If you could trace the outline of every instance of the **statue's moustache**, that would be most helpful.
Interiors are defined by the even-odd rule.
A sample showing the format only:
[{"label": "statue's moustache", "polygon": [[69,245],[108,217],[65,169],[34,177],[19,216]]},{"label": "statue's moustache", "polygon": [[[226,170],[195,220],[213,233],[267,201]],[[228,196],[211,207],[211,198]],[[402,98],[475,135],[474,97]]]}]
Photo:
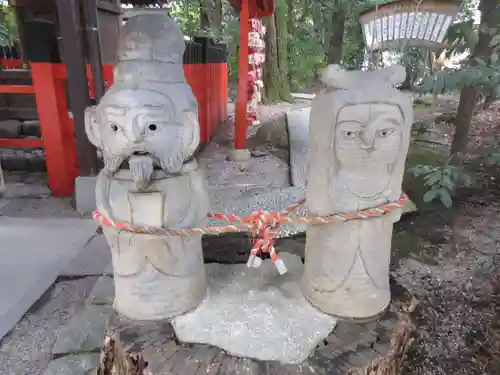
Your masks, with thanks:
[{"label": "statue's moustache", "polygon": [[154,168],[153,160],[150,156],[140,155],[134,155],[129,158],[129,168],[134,182],[136,186],[139,190],[145,190],[149,185],[151,181]]}]

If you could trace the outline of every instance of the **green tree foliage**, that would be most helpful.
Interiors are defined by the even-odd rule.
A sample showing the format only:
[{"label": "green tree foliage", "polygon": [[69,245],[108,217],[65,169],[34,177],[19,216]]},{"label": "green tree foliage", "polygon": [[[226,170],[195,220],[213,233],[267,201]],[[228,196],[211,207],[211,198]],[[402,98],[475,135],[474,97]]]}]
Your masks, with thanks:
[{"label": "green tree foliage", "polygon": [[[362,66],[365,58],[363,37],[359,20],[359,14],[369,6],[373,6],[378,0],[277,0],[278,8],[278,26],[276,30],[279,35],[277,42],[281,51],[277,58],[281,60],[278,65],[288,79],[285,83],[292,90],[299,90],[306,87],[317,78],[318,72],[327,65],[328,61],[339,63],[349,68],[358,68]],[[214,0],[171,0],[169,4],[170,14],[178,20],[184,33],[189,36],[207,34],[206,26],[199,21],[204,19],[200,12],[212,13],[210,9],[218,2]],[[234,82],[237,76],[237,58],[239,50],[239,15],[230,5],[228,0],[223,0],[222,5],[222,15],[220,33],[213,32],[213,27],[207,32],[212,36],[227,42],[229,52],[228,63],[231,78]]]},{"label": "green tree foliage", "polygon": [[[277,0],[278,6],[285,10],[280,13],[281,23],[277,30],[279,49],[283,50],[277,58],[282,60],[278,64],[280,70],[284,70],[291,90],[299,90],[307,86],[316,78],[319,71],[329,62],[339,63],[348,69],[361,68],[366,61],[363,37],[359,17],[362,12],[392,1],[388,0]],[[488,95],[495,94],[500,83],[498,52],[494,52],[489,59],[478,60],[472,65],[469,59],[464,61],[459,68],[435,71],[435,62],[443,52],[444,59],[468,51],[473,51],[481,31],[473,27],[472,16],[477,6],[477,0],[463,0],[458,22],[451,26],[446,39],[447,49],[439,51],[433,51],[417,48],[408,48],[395,52],[395,59],[407,67],[409,84],[415,91],[439,94],[448,90],[455,90],[472,85],[477,86]],[[202,32],[200,12],[204,9],[210,14],[210,7],[216,7],[217,0],[171,0],[169,4],[170,12],[180,23],[184,33],[189,36],[198,35]],[[211,32],[211,35],[228,43],[229,57],[229,71],[233,81],[237,75],[237,58],[239,50],[239,16],[227,0],[223,0],[219,34]],[[493,34],[493,41],[499,45],[498,29],[486,31]]]},{"label": "green tree foliage", "polygon": [[9,6],[7,2],[3,1],[4,2],[0,2],[0,46],[5,46],[12,45],[14,41],[18,39],[18,35],[17,24],[15,14],[13,8]]}]

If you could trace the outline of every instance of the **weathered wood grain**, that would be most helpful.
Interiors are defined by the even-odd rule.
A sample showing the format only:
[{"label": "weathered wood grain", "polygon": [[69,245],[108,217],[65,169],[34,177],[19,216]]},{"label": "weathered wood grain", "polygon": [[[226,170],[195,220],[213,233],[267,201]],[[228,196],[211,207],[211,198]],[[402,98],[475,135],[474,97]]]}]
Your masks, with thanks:
[{"label": "weathered wood grain", "polygon": [[181,343],[176,338],[172,326],[167,322],[141,323],[128,321],[115,315],[112,319],[107,331],[98,374],[103,375],[299,375],[323,374],[328,375],[344,375],[350,372],[368,367],[372,362],[389,353],[392,331],[398,320],[393,308],[384,318],[379,321],[364,324],[340,323],[331,335],[324,340],[304,363],[296,365],[285,365],[275,362],[233,357],[222,350],[208,345],[190,344]]}]

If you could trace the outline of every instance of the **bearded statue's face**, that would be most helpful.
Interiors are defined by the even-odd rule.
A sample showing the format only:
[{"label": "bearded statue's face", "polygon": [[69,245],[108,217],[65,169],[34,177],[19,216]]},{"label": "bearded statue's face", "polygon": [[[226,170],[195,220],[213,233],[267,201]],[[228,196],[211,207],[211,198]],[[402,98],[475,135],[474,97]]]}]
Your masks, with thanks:
[{"label": "bearded statue's face", "polygon": [[120,169],[130,169],[139,188],[144,189],[148,184],[154,169],[160,169],[170,174],[180,172],[185,161],[191,157],[199,143],[199,127],[196,113],[176,109],[170,99],[160,92],[147,89],[125,89],[108,93],[97,107],[87,109],[86,125],[89,138],[96,146],[102,150],[105,168],[112,173]]},{"label": "bearded statue's face", "polygon": [[364,104],[350,105],[341,109],[338,115],[334,138],[334,147],[336,160],[338,164],[338,173],[346,187],[353,194],[362,198],[373,198],[383,193],[390,184],[394,165],[399,155],[405,121],[399,107],[392,105],[375,103],[373,104]]}]

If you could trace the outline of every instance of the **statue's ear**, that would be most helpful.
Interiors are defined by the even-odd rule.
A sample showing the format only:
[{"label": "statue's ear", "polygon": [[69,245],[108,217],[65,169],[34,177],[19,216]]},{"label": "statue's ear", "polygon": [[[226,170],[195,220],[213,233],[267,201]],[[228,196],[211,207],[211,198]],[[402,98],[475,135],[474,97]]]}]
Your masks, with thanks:
[{"label": "statue's ear", "polygon": [[344,89],[349,87],[349,77],[347,72],[339,65],[335,64],[331,64],[324,69],[321,74],[321,80],[326,86],[331,87],[340,88],[344,88]]},{"label": "statue's ear", "polygon": [[377,74],[385,81],[394,86],[401,84],[405,81],[406,75],[406,69],[402,66],[396,64],[376,71]]},{"label": "statue's ear", "polygon": [[102,144],[100,134],[98,127],[96,115],[96,106],[90,106],[85,109],[85,126],[86,134],[91,143],[98,148],[102,148]]},{"label": "statue's ear", "polygon": [[183,151],[186,156],[190,156],[194,154],[200,142],[200,128],[197,113],[190,111],[184,111],[182,114],[182,120],[181,120],[183,128]]}]

